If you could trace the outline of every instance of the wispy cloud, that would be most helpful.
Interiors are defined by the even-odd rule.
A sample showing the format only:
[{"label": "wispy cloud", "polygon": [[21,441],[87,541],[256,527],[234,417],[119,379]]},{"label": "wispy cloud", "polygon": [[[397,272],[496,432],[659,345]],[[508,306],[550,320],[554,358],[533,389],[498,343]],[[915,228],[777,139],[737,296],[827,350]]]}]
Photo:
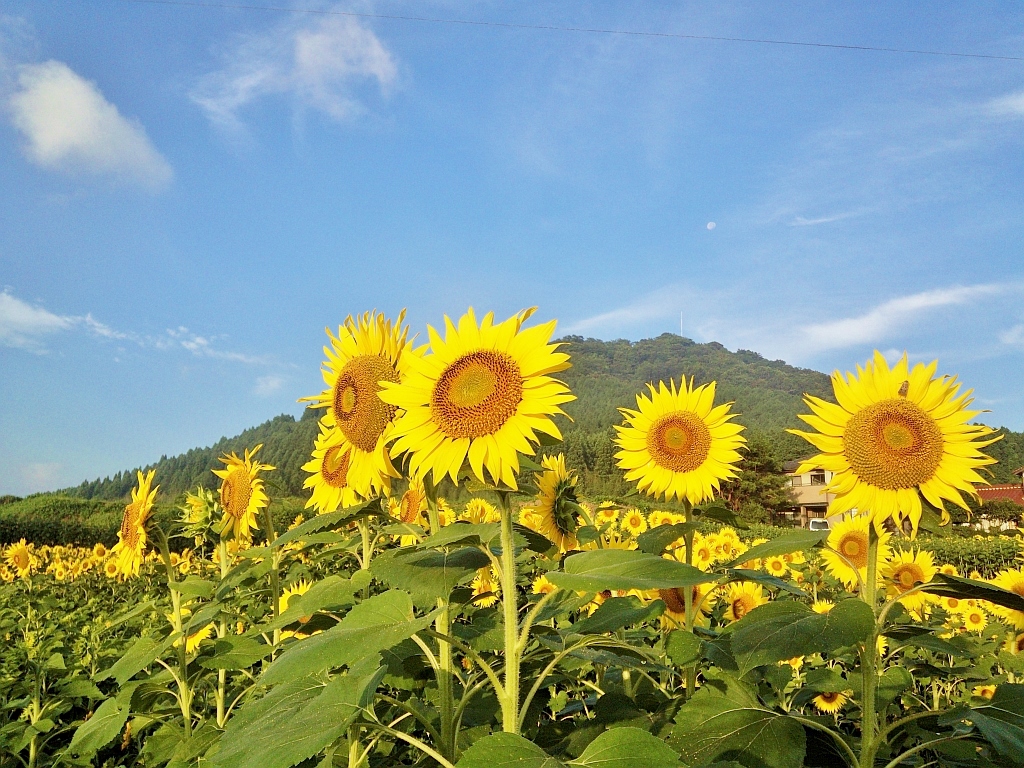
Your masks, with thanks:
[{"label": "wispy cloud", "polygon": [[397,80],[398,68],[394,56],[374,33],[354,18],[321,18],[290,20],[263,34],[252,34],[238,38],[226,54],[224,67],[203,77],[190,94],[193,101],[202,107],[211,121],[219,127],[236,132],[244,128],[239,113],[246,107],[266,97],[290,96],[297,107],[317,110],[338,121],[349,119],[365,110],[359,91],[360,87],[372,83],[386,96]]},{"label": "wispy cloud", "polygon": [[1024,349],[1024,323],[1013,326],[999,334],[999,339],[1002,344],[1013,346],[1017,346]]},{"label": "wispy cloud", "polygon": [[828,215],[814,218],[806,218],[802,216],[795,216],[787,224],[792,227],[813,226],[831,223],[860,216],[867,212],[863,210],[857,210]]},{"label": "wispy cloud", "polygon": [[95,83],[85,79],[61,62],[53,60],[38,64],[23,64],[17,68],[17,87],[7,101],[12,122],[26,141],[24,150],[28,159],[43,168],[65,172],[110,176],[157,190],[167,185],[173,176],[171,166],[152,144],[140,122],[123,116],[115,105],[108,101]]},{"label": "wispy cloud", "polygon": [[991,114],[999,116],[1020,117],[1024,117],[1024,91],[1018,91],[990,100],[986,105],[988,110]]},{"label": "wispy cloud", "polygon": [[258,397],[268,397],[280,391],[283,387],[286,381],[286,377],[279,375],[260,376],[257,380],[252,393]]},{"label": "wispy cloud", "polygon": [[581,334],[602,332],[623,333],[654,321],[675,317],[689,308],[691,301],[691,291],[680,285],[672,285],[645,295],[621,307],[589,316],[569,324],[560,330],[568,334]]},{"label": "wispy cloud", "polygon": [[37,352],[43,351],[42,339],[49,335],[72,328],[77,322],[77,318],[65,317],[54,314],[41,307],[32,306],[5,291],[0,294],[0,345]]}]

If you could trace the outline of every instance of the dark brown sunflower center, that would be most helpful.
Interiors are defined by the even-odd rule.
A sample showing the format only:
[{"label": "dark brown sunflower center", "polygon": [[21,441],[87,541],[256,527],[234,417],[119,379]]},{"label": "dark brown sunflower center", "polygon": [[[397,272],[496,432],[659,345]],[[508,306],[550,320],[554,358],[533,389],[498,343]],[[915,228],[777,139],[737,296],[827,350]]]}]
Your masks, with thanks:
[{"label": "dark brown sunflower center", "polygon": [[867,533],[860,531],[856,531],[845,534],[839,543],[838,550],[855,568],[860,569],[867,567],[868,555],[868,538]]},{"label": "dark brown sunflower center", "polygon": [[130,503],[126,505],[120,530],[121,540],[127,547],[133,548],[137,545],[139,537],[139,526],[142,501],[138,500]]},{"label": "dark brown sunflower center", "polygon": [[920,583],[924,581],[924,574],[922,569],[914,563],[911,563],[898,567],[894,575],[898,587],[900,591],[907,591],[915,586],[915,584]]},{"label": "dark brown sunflower center", "polygon": [[332,446],[325,452],[321,466],[321,474],[328,485],[334,488],[344,488],[347,484],[347,474],[349,470],[350,455],[348,450],[344,450],[339,446]]},{"label": "dark brown sunflower center", "polygon": [[752,601],[750,598],[744,595],[732,601],[731,606],[733,615],[737,621],[744,616],[753,608]]},{"label": "dark brown sunflower center", "polygon": [[247,510],[252,493],[252,485],[248,471],[242,467],[235,467],[222,482],[221,489],[221,502],[226,514],[235,519],[241,519]]},{"label": "dark brown sunflower center", "polygon": [[820,694],[820,697],[823,703],[827,704],[831,704],[835,702],[839,699],[840,694],[837,692],[825,692]]},{"label": "dark brown sunflower center", "polygon": [[944,441],[941,429],[934,419],[913,402],[894,398],[869,405],[852,416],[846,427],[843,438],[844,454],[854,472],[864,481],[879,488],[893,490],[915,487],[927,481],[933,476],[943,457]]},{"label": "dark brown sunflower center", "polygon": [[683,589],[677,588],[665,589],[659,590],[659,596],[666,605],[667,610],[672,613],[680,614],[685,612],[685,593]]},{"label": "dark brown sunflower center", "polygon": [[518,364],[510,355],[493,350],[481,350],[463,355],[447,367],[438,378],[431,396],[431,414],[434,421],[445,435],[453,439],[482,437],[496,432],[515,414],[523,396],[523,378]]},{"label": "dark brown sunflower center", "polygon": [[417,490],[409,489],[403,495],[400,504],[400,514],[402,522],[409,524],[417,522],[420,516],[424,497]]},{"label": "dark brown sunflower center", "polygon": [[708,457],[711,445],[711,436],[707,425],[697,414],[687,411],[677,411],[658,418],[647,432],[647,448],[653,460],[660,466],[673,472],[690,472],[700,467]]},{"label": "dark brown sunflower center", "polygon": [[399,382],[398,372],[387,359],[379,355],[364,355],[353,358],[346,363],[339,374],[334,386],[333,397],[333,414],[338,428],[352,444],[368,453],[375,449],[379,438],[395,416],[396,407],[381,401],[378,395],[380,381]]}]

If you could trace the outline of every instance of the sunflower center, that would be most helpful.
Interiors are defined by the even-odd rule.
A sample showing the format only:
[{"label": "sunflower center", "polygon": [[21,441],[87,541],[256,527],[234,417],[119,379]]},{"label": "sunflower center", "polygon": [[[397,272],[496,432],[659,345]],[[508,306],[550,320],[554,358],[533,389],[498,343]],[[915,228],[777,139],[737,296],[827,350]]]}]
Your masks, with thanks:
[{"label": "sunflower center", "polygon": [[820,694],[823,703],[830,704],[834,703],[838,699],[840,694],[837,692],[825,692]]},{"label": "sunflower center", "polygon": [[659,597],[665,602],[667,610],[677,614],[685,612],[685,594],[683,590],[679,588],[665,589],[659,590]]},{"label": "sunflower center", "polygon": [[121,536],[121,540],[128,548],[133,548],[137,545],[139,537],[138,532],[141,502],[141,500],[126,505],[120,530]]},{"label": "sunflower center", "polygon": [[21,570],[24,570],[28,568],[30,563],[28,552],[24,549],[19,549],[14,552],[14,562],[17,568]]},{"label": "sunflower center", "polygon": [[519,366],[511,356],[494,350],[481,350],[463,355],[448,366],[439,377],[431,396],[431,415],[443,433],[453,439],[482,437],[496,432],[515,414],[523,396],[523,378]]},{"label": "sunflower center", "polygon": [[247,510],[252,493],[252,489],[249,474],[243,467],[237,467],[222,481],[221,492],[221,502],[226,514],[236,519],[241,519]]},{"label": "sunflower center", "polygon": [[410,489],[403,494],[400,505],[400,515],[403,522],[408,524],[415,523],[418,519],[420,515],[422,503],[422,497],[418,492]]},{"label": "sunflower center", "polygon": [[363,355],[350,359],[342,369],[334,385],[333,400],[333,411],[337,427],[353,445],[366,452],[372,452],[376,447],[378,440],[395,416],[396,407],[381,401],[377,394],[380,389],[379,382],[383,380],[397,383],[399,379],[397,371],[387,359],[379,355]]},{"label": "sunflower center", "polygon": [[921,568],[914,564],[909,564],[899,568],[895,575],[895,580],[901,591],[906,591],[912,588],[916,584],[924,581],[924,574]]},{"label": "sunflower center", "polygon": [[328,485],[334,488],[344,488],[347,484],[347,474],[349,470],[350,458],[349,451],[343,450],[341,446],[332,446],[325,452],[321,466],[321,474]]},{"label": "sunflower center", "polygon": [[733,615],[737,621],[744,616],[753,608],[751,600],[745,596],[741,596],[733,601],[731,605]]},{"label": "sunflower center", "polygon": [[863,532],[855,532],[845,535],[840,543],[838,548],[841,554],[851,562],[857,569],[866,568],[868,556],[867,538],[867,534]]},{"label": "sunflower center", "polygon": [[944,443],[941,428],[925,411],[912,402],[901,398],[885,400],[869,405],[852,416],[844,432],[844,454],[854,472],[864,481],[879,488],[893,490],[915,487],[927,481],[933,476],[943,457]]},{"label": "sunflower center", "polygon": [[659,466],[674,472],[690,472],[700,467],[708,456],[711,445],[711,434],[706,424],[697,414],[687,411],[677,411],[663,416],[656,420],[649,430],[647,437],[647,447],[652,458]]}]

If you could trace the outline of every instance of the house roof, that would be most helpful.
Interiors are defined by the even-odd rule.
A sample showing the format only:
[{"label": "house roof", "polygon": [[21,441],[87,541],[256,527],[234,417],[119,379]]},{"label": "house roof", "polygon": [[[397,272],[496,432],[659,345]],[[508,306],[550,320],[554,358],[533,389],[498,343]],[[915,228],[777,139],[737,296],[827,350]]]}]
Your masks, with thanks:
[{"label": "house roof", "polygon": [[1013,475],[1018,475],[1024,477],[1024,466],[1021,467],[1013,471]]},{"label": "house roof", "polygon": [[785,473],[794,473],[799,466],[805,461],[818,454],[810,454],[799,459],[787,461],[782,464],[782,468]]},{"label": "house roof", "polygon": [[998,485],[996,486],[981,486],[976,489],[983,502],[988,501],[993,501],[999,499],[1008,499],[1024,507],[1024,486],[1016,485]]}]

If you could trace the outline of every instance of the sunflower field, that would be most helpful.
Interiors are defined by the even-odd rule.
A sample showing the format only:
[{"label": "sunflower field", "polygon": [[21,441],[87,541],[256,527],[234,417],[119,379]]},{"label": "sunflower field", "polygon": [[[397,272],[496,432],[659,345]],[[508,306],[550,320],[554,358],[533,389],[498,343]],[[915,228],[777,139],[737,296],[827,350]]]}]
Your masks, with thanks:
[{"label": "sunflower field", "polygon": [[[386,766],[562,768],[1017,766],[1024,764],[1024,572],[1012,546],[998,572],[981,572],[972,556],[973,539],[924,539],[947,523],[946,505],[968,508],[997,435],[974,421],[971,392],[932,365],[887,362],[879,353],[854,373],[833,375],[834,402],[807,396],[806,431],[795,432],[819,451],[806,465],[831,472],[832,512],[843,517],[830,531],[795,530],[767,537],[745,528],[718,499],[720,484],[733,477],[745,443],[741,416],[716,399],[716,383],[656,382],[623,407],[615,459],[635,488],[637,505],[580,498],[577,478],[559,453],[561,407],[574,397],[556,375],[571,366],[571,350],[551,341],[556,324],[529,324],[531,309],[500,322],[469,312],[415,342],[403,320],[370,313],[347,319],[325,346],[324,391],[305,400],[323,415],[306,470],[309,495],[305,511],[281,526],[258,445],[222,457],[218,490],[194,489],[171,522],[152,513],[161,493],[151,473],[139,474],[113,547],[52,546],[24,541],[6,547],[0,567],[0,767],[99,766],[376,768]],[[454,485],[469,488],[470,500],[450,505],[440,493]]]}]

